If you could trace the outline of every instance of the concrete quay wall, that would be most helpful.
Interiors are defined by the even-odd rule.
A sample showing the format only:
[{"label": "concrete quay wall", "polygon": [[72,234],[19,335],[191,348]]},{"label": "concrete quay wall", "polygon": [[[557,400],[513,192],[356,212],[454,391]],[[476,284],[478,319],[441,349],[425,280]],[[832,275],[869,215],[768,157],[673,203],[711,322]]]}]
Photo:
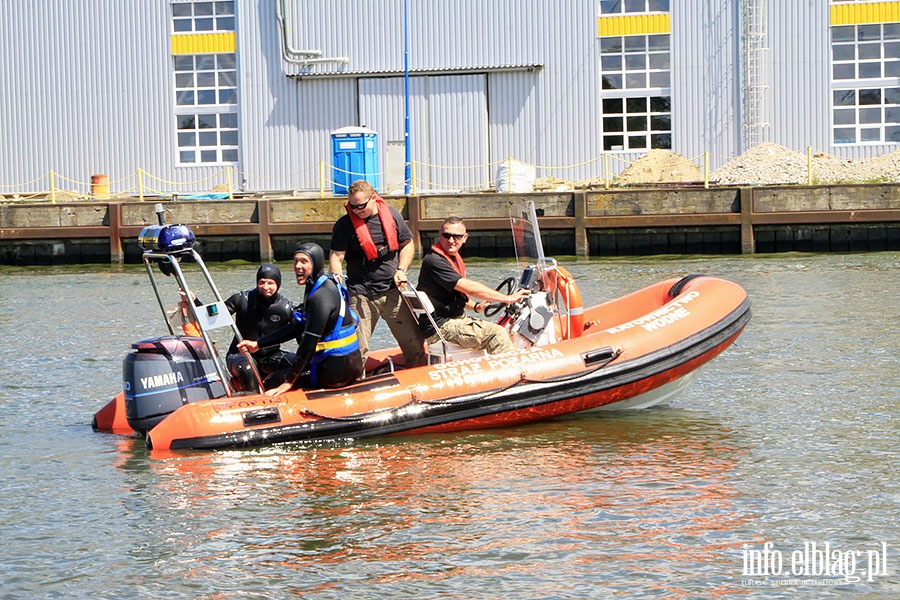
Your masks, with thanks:
[{"label": "concrete quay wall", "polygon": [[[547,255],[593,256],[664,254],[721,254],[796,251],[830,252],[900,250],[900,183],[829,186],[792,186],[732,188],[666,187],[523,194],[476,194],[391,197],[386,200],[402,212],[414,234],[417,257],[432,243],[444,217],[454,214],[465,219],[470,236],[466,249],[467,256],[500,257],[511,256],[512,242],[508,216],[510,205],[525,200],[535,201]],[[315,241],[327,248],[333,223],[343,212],[344,198],[247,197],[230,200],[163,200],[17,204],[0,204],[0,265],[52,264],[140,263],[140,252],[136,241],[141,228],[158,223],[153,207],[158,201],[164,205],[167,222],[188,224],[195,232],[205,259],[212,262],[236,259],[251,261],[289,260],[298,241]]]}]

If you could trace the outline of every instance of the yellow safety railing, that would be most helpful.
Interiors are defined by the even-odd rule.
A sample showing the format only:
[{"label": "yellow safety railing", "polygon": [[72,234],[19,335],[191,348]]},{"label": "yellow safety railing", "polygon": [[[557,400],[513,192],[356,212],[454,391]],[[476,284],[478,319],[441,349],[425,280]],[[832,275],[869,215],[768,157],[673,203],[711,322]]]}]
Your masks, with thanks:
[{"label": "yellow safety railing", "polygon": [[[208,197],[234,198],[236,189],[252,184],[254,191],[277,191],[285,189],[284,181],[318,181],[317,196],[322,198],[331,196],[333,186],[361,178],[372,179],[377,176],[382,184],[386,182],[405,184],[405,169],[360,173],[343,170],[323,160],[305,169],[279,176],[263,176],[241,171],[232,166],[221,167],[200,179],[181,181],[162,178],[140,168],[131,174],[112,180],[106,175],[94,175],[91,181],[76,180],[51,170],[31,180],[12,184],[0,183],[0,201],[13,202],[91,200],[132,197],[144,198],[200,199]],[[512,157],[492,162],[468,165],[441,165],[417,161],[411,161],[409,187],[411,194],[434,193],[469,193],[497,190],[501,172],[504,167],[511,178],[514,167],[525,167],[534,171],[536,183],[547,184],[546,189],[610,188],[629,185],[629,169],[646,170],[648,153],[629,161],[620,153],[605,152],[600,155],[581,162],[568,165],[541,165],[525,163]],[[834,179],[832,165],[854,160],[831,157],[808,146],[805,156],[781,148],[782,156],[773,156],[772,161],[788,161],[794,171],[805,170],[805,183],[810,185]],[[705,152],[692,158],[684,158],[674,153],[670,157],[656,153],[651,168],[658,170],[659,181],[637,180],[642,184],[665,183],[665,169],[693,165],[705,188],[711,186],[710,173],[710,152]],[[574,170],[597,172],[594,177],[573,182],[561,177]],[[892,181],[890,177],[876,175],[868,175],[862,183]],[[724,165],[734,157],[715,157]],[[196,191],[205,189],[215,196]],[[797,180],[785,183],[804,183]],[[759,183],[747,180],[746,184]]]}]

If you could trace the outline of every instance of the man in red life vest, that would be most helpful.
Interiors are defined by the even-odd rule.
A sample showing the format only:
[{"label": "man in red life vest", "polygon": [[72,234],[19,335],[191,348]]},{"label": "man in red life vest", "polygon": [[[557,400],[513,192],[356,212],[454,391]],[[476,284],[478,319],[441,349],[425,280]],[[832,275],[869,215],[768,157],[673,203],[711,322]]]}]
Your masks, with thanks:
[{"label": "man in red life vest", "polygon": [[345,205],[347,214],[340,217],[334,225],[330,249],[330,271],[337,278],[342,278],[342,264],[346,258],[347,268],[346,286],[350,293],[351,306],[359,317],[358,336],[360,351],[364,366],[372,334],[380,317],[385,320],[402,350],[406,368],[427,364],[423,336],[411,312],[406,308],[399,290],[407,281],[407,271],[414,257],[412,234],[399,212],[384,201],[366,180],[357,180],[348,187],[348,201]]},{"label": "man in red life vest", "polygon": [[[466,348],[474,348],[496,354],[516,350],[507,331],[498,324],[470,317],[465,314],[465,308],[481,313],[491,302],[513,304],[529,294],[529,289],[520,289],[510,295],[506,295],[483,284],[466,277],[466,268],[459,251],[467,239],[466,229],[460,217],[450,216],[442,224],[438,240],[423,259],[419,275],[418,290],[427,294],[434,306],[433,317],[444,340]],[[429,338],[429,342],[437,341],[438,335],[434,332]],[[472,298],[481,298],[486,302],[476,301]]]}]

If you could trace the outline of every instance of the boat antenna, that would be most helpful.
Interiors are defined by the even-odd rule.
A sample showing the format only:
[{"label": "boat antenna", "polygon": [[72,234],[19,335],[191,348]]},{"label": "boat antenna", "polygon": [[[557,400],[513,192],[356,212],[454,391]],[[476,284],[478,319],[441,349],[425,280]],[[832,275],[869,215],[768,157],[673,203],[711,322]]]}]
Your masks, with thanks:
[{"label": "boat antenna", "polygon": [[164,210],[162,203],[157,203],[154,205],[154,209],[157,216],[159,226],[164,226],[166,225],[165,221]]}]

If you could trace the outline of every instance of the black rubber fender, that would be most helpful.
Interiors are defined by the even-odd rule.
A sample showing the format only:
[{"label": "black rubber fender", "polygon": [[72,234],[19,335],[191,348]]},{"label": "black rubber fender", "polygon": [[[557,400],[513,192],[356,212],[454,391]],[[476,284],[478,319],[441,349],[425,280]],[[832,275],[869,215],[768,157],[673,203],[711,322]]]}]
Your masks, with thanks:
[{"label": "black rubber fender", "polygon": [[706,274],[692,274],[684,277],[673,285],[668,292],[669,298],[674,298],[680,295],[687,283],[697,278],[702,277],[706,277]]}]

